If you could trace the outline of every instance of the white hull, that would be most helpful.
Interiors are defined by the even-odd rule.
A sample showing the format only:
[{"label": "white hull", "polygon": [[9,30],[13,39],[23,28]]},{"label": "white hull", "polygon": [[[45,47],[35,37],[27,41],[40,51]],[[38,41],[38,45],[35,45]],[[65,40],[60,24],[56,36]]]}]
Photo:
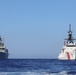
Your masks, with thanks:
[{"label": "white hull", "polygon": [[67,47],[64,47],[61,51],[61,52],[58,57],[58,59],[63,60],[75,60],[76,58],[76,47],[69,47],[71,48]]}]

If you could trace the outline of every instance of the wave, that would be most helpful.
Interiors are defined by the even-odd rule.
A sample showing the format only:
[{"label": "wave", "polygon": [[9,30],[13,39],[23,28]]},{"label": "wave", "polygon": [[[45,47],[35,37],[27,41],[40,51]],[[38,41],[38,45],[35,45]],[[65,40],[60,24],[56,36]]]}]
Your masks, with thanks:
[{"label": "wave", "polygon": [[66,71],[64,71],[57,73],[53,73],[41,72],[0,72],[0,75],[68,75]]}]

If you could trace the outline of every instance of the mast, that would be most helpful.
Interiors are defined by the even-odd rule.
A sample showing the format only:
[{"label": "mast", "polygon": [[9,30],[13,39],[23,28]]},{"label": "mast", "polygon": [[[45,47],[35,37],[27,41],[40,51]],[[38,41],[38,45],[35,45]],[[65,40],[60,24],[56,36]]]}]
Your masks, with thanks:
[{"label": "mast", "polygon": [[69,27],[68,36],[68,41],[69,43],[73,43],[72,31],[71,30],[71,25],[69,23]]},{"label": "mast", "polygon": [[2,43],[2,39],[0,35],[0,45]]},{"label": "mast", "polygon": [[71,31],[71,24],[69,24],[69,31]]},{"label": "mast", "polygon": [[4,46],[3,40],[1,36],[0,37],[0,46]]},{"label": "mast", "polygon": [[71,25],[70,23],[69,25],[69,29],[68,34],[68,38],[64,40],[67,40],[67,43],[73,43],[73,39],[74,40],[76,40],[76,39],[73,38],[72,36]]}]

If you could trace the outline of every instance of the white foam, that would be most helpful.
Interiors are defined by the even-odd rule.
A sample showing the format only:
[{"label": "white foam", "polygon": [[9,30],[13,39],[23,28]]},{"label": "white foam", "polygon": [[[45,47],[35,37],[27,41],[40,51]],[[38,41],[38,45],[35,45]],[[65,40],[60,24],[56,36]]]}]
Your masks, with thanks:
[{"label": "white foam", "polygon": [[67,72],[65,71],[61,71],[63,72],[56,73],[52,73],[40,72],[0,72],[0,75],[67,75]]},{"label": "white foam", "polygon": [[58,74],[62,75],[67,75],[67,71],[63,71]]}]

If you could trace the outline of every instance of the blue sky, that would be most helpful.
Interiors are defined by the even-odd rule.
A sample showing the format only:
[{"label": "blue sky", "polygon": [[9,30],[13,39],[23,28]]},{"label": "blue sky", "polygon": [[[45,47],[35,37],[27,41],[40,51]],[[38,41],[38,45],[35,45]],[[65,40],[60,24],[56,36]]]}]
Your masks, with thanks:
[{"label": "blue sky", "polygon": [[63,45],[64,39],[65,38],[67,37],[67,33],[69,24],[73,25],[72,26],[73,33],[75,38],[76,36],[76,0],[0,0],[0,34],[4,39],[5,44],[6,46],[9,50],[9,54],[10,54],[9,58],[57,58],[57,57],[60,52]]}]

